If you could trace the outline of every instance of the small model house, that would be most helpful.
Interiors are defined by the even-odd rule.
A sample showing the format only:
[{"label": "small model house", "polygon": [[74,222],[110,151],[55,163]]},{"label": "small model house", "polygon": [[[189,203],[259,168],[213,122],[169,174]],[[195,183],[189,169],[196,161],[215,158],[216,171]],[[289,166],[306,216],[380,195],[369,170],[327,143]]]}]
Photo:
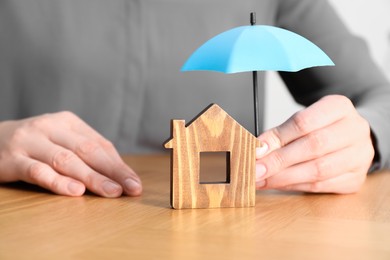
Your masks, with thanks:
[{"label": "small model house", "polygon": [[[255,155],[256,147],[261,147],[261,142],[237,122],[216,104],[212,104],[207,108],[186,127],[184,120],[172,120],[171,131],[173,137],[164,144],[165,148],[173,149],[171,156],[171,204],[174,209],[191,208],[241,207],[249,207],[255,205]],[[204,152],[226,152],[227,158],[227,175],[226,182],[218,183],[200,183],[200,155]]]}]

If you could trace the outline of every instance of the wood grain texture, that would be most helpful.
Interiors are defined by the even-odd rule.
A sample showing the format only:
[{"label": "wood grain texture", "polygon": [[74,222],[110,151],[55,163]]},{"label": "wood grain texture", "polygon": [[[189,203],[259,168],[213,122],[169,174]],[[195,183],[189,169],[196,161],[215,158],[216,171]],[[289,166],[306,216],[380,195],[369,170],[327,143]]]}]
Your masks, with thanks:
[{"label": "wood grain texture", "polygon": [[[221,108],[218,105],[214,104],[206,108],[202,113],[186,126],[184,120],[173,120],[171,128],[172,134],[172,139],[165,144],[166,148],[172,149],[171,182],[171,204],[174,209],[193,208],[238,207],[249,207],[255,205],[255,171],[256,147],[260,147],[261,142],[239,124]],[[228,152],[230,155],[228,169],[230,173],[229,183],[218,183],[206,184],[200,183],[200,152]]]},{"label": "wood grain texture", "polygon": [[[357,194],[343,195],[321,194],[307,194],[294,192],[256,191],[256,207],[240,208],[224,208],[193,210],[172,210],[169,203],[170,167],[170,157],[163,155],[152,156],[125,156],[125,161],[139,174],[143,183],[144,191],[141,197],[123,197],[115,199],[107,199],[88,194],[82,197],[74,198],[54,195],[21,183],[4,185],[0,185],[0,260],[29,259],[179,259],[290,259],[294,260],[311,259],[321,260],[338,259],[366,259],[384,260],[390,259],[390,172],[377,172],[369,175],[361,190]],[[205,163],[205,167],[211,170],[215,167],[215,161],[210,157]]]}]

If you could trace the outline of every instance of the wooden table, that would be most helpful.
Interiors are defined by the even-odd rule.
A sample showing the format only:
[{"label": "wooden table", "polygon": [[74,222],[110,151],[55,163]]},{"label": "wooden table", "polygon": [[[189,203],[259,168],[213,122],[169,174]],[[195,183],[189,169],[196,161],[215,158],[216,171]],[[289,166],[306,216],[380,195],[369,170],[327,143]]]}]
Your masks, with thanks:
[{"label": "wooden table", "polygon": [[[0,185],[0,259],[390,259],[390,172],[379,172],[370,176],[359,193],[352,195],[320,195],[271,191],[259,191],[256,195],[256,206],[252,208],[241,208],[178,210],[171,209],[169,203],[169,157],[162,155],[154,156],[128,156],[123,158],[138,172],[143,181],[144,193],[140,198],[123,197],[116,199],[105,199],[90,194],[77,198],[57,196],[23,183]],[[212,158],[208,166],[214,166]]]}]

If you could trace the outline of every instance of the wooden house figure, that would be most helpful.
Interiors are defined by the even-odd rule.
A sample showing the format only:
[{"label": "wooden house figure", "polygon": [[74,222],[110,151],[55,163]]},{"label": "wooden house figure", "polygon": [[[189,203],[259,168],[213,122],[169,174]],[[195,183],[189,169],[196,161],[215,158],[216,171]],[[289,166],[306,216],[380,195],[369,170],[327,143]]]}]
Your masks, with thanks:
[{"label": "wooden house figure", "polygon": [[[240,207],[249,207],[255,205],[255,171],[256,147],[261,147],[261,142],[237,122],[220,107],[213,103],[194,119],[186,126],[184,120],[172,120],[171,129],[171,139],[166,142],[164,146],[169,149],[174,149],[171,153],[171,204],[174,209],[193,208]],[[200,154],[203,152],[226,152],[228,156],[227,161],[230,175],[225,183],[216,183],[206,184],[200,183]]]}]

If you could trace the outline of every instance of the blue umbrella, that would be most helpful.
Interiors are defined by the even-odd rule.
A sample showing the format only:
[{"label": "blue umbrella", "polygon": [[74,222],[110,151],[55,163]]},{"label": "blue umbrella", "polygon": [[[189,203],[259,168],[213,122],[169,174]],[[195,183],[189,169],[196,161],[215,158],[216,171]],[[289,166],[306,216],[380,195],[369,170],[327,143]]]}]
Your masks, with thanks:
[{"label": "blue umbrella", "polygon": [[206,42],[195,51],[184,64],[181,70],[186,71],[201,70],[222,72],[225,73],[232,73],[252,71],[253,75],[254,102],[255,108],[255,135],[259,136],[258,114],[257,71],[284,71],[295,72],[306,68],[318,66],[333,66],[334,64],[330,58],[318,47],[313,43],[305,38],[293,32],[277,27],[262,25],[255,25],[255,13],[251,13],[251,25],[237,27],[224,32],[212,38]]}]

